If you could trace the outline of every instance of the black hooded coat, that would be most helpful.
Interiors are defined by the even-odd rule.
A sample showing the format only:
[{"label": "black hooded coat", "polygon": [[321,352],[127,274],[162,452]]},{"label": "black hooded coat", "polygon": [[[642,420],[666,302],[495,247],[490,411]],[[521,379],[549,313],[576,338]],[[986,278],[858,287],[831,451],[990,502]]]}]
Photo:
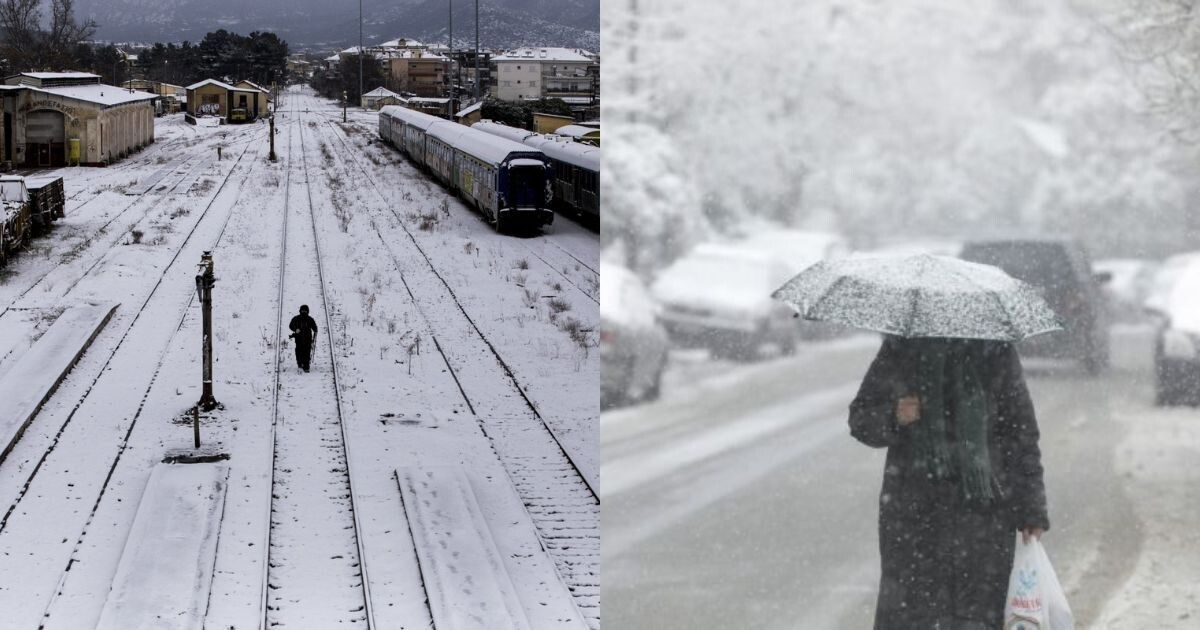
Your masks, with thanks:
[{"label": "black hooded coat", "polygon": [[[852,436],[870,447],[888,447],[880,501],[879,533],[882,573],[874,626],[876,630],[991,630],[1003,627],[1003,613],[1012,564],[1016,530],[1028,527],[1049,528],[1045,498],[1037,422],[1017,353],[1010,343],[969,341],[982,345],[980,372],[989,406],[988,455],[999,498],[987,506],[965,502],[957,479],[935,480],[913,464],[912,426],[900,427],[895,416],[898,398],[915,392],[914,373],[915,350],[904,339],[888,337],[871,365],[850,408],[849,422]],[[947,417],[948,432],[953,436],[954,417]]]}]

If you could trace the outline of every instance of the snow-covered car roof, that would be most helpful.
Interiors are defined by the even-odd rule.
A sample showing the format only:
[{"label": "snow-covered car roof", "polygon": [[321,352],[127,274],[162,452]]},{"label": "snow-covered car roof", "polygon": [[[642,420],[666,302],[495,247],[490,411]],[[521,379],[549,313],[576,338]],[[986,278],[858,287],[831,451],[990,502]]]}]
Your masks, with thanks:
[{"label": "snow-covered car roof", "polygon": [[1173,328],[1193,333],[1200,334],[1200,255],[1181,260],[1175,268],[1165,296],[1158,302],[1158,306],[1168,317]]},{"label": "snow-covered car roof", "polygon": [[663,303],[709,306],[716,305],[731,306],[745,310],[770,307],[770,293],[788,280],[790,271],[784,263],[771,255],[744,247],[721,244],[701,244],[666,268],[655,280],[652,286],[652,294]]},{"label": "snow-covered car roof", "polygon": [[828,232],[781,229],[758,232],[745,238],[743,243],[753,249],[767,253],[785,262],[794,273],[798,273],[808,266],[821,260],[843,256],[849,253],[845,240],[840,234]]},{"label": "snow-covered car roof", "polygon": [[602,261],[600,265],[600,276],[602,280],[600,288],[600,313],[602,322],[631,327],[646,327],[654,325],[655,313],[647,289],[638,277],[628,269],[618,265]]}]

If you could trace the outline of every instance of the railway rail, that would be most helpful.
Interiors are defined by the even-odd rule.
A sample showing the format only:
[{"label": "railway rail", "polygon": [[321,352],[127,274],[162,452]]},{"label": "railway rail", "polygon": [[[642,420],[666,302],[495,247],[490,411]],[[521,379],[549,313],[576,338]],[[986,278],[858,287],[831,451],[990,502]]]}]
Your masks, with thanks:
[{"label": "railway rail", "polygon": [[[375,628],[366,561],[349,457],[349,437],[344,421],[324,268],[303,141],[304,125],[290,126],[285,211],[277,304],[278,317],[271,433],[272,467],[262,589],[262,627],[288,626],[321,627],[349,624]],[[284,295],[318,293],[323,314],[324,343],[313,340],[319,351],[314,361],[319,384],[291,385],[280,381],[288,358],[281,353],[285,327]],[[294,200],[292,190],[295,153],[292,142],[299,139],[300,167],[305,191],[302,199]],[[291,213],[300,213],[293,200],[306,207],[311,235],[305,235],[306,227],[291,225]],[[299,396],[303,391],[320,391],[320,402]]]},{"label": "railway rail", "polygon": [[[130,445],[130,440],[142,417],[146,402],[158,379],[175,338],[181,329],[195,297],[191,292],[176,306],[163,301],[160,291],[171,269],[179,263],[180,256],[186,251],[194,251],[194,246],[188,247],[208,218],[223,190],[234,180],[241,186],[254,174],[252,168],[240,173],[236,165],[244,161],[252,146],[248,144],[238,156],[234,167],[225,174],[219,187],[179,244],[174,254],[162,268],[155,283],[136,309],[106,355],[92,361],[99,366],[87,384],[80,384],[82,392],[57,428],[46,426],[38,438],[48,442],[33,466],[25,475],[0,522],[0,536],[11,535],[14,514],[29,512],[25,503],[32,495],[43,501],[44,494],[29,495],[30,488],[39,483],[39,475],[47,462],[55,453],[80,410],[96,391],[97,384],[109,369],[120,351],[126,348],[132,333],[144,314],[153,309],[171,311],[176,319],[156,359],[147,383],[141,390],[137,406],[129,418],[118,425],[110,425],[112,442],[107,442],[103,432],[91,431],[82,442],[90,454],[85,460],[95,462],[92,472],[96,475],[95,499],[91,502],[80,528],[60,523],[64,542],[72,542],[65,566],[59,574],[58,585],[40,615],[42,625],[49,623],[54,607],[88,534],[94,519],[112,483],[119,464]],[[218,224],[206,228],[205,233],[216,227],[216,233],[207,249],[215,248],[222,239],[237,207],[234,203],[223,218],[218,215]],[[78,431],[70,443],[73,448],[79,449]],[[100,458],[98,449],[104,449],[106,456]],[[38,530],[37,535],[46,535],[45,530]],[[266,153],[259,147],[254,153]],[[31,535],[27,531],[19,536]],[[28,434],[22,441],[30,440]]]},{"label": "railway rail", "polygon": [[[419,256],[423,266],[444,290],[426,294],[406,277],[404,258],[391,238],[380,230],[377,222],[371,222],[374,233],[393,261],[398,277],[424,317],[437,347],[483,433],[488,437],[532,519],[543,544],[591,625],[599,628],[599,503],[597,482],[580,467],[555,430],[525,392],[510,366],[468,313],[399,214],[393,209],[369,172],[331,121],[327,121],[349,160],[338,160],[346,171],[350,161],[379,201],[376,207],[388,209],[405,233],[401,236]],[[473,334],[472,349],[452,348],[438,341],[437,332],[450,325],[428,316],[422,304],[434,303],[449,299]],[[513,395],[496,395],[485,401],[471,396],[469,383],[485,379],[500,385]],[[476,347],[493,358],[501,372],[478,361]]]}]

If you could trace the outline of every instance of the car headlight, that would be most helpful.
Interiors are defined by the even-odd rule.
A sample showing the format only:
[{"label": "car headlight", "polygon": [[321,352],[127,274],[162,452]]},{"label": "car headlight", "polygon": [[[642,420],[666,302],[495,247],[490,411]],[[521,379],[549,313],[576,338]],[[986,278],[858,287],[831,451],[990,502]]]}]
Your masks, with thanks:
[{"label": "car headlight", "polygon": [[1162,341],[1163,354],[1168,358],[1184,360],[1193,360],[1197,358],[1197,337],[1185,332],[1175,329],[1168,329],[1163,333]]}]

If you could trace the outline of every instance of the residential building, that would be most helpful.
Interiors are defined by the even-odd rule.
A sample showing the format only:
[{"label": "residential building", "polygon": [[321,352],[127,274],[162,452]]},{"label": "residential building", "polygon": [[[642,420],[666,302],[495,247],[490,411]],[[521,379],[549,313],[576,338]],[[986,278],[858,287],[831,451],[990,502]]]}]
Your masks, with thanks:
[{"label": "residential building", "polygon": [[559,98],[571,105],[582,107],[594,105],[598,98],[598,57],[592,53],[578,49],[526,47],[510,51],[492,58],[493,97],[505,101],[537,100],[543,98]]}]

